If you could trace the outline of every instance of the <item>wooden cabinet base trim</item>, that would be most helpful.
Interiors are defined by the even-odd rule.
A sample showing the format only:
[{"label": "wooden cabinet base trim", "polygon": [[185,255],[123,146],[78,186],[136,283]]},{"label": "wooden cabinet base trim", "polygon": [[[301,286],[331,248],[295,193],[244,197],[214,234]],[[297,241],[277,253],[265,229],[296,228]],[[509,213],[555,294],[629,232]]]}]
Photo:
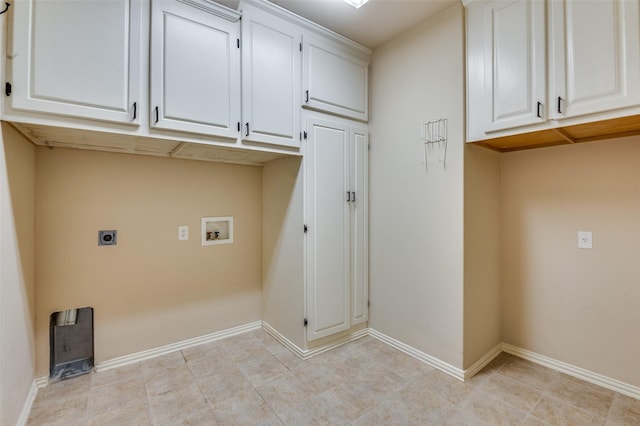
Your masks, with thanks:
[{"label": "wooden cabinet base trim", "polygon": [[484,140],[474,143],[481,146],[501,152],[506,152],[560,145],[595,141],[616,138],[640,135],[640,114],[618,118],[550,129]]}]

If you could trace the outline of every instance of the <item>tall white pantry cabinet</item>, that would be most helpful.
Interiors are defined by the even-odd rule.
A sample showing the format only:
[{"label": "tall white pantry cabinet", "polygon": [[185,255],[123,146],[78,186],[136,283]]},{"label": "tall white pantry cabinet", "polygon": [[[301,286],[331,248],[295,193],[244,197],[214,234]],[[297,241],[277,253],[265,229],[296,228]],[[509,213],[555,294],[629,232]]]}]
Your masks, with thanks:
[{"label": "tall white pantry cabinet", "polygon": [[307,332],[307,342],[345,331],[354,326],[366,322],[368,310],[368,134],[366,127],[353,123],[322,119],[309,116],[307,120],[308,135],[304,150],[305,190],[306,197],[305,218],[306,246]]},{"label": "tall white pantry cabinet", "polygon": [[[13,3],[8,46],[3,119],[12,122],[36,144],[134,153],[262,165],[266,176],[289,173],[283,163],[299,162],[295,188],[276,187],[273,197],[265,191],[264,209],[297,210],[301,215],[272,226],[265,217],[263,251],[273,256],[276,262],[263,262],[263,317],[270,331],[302,353],[365,327],[368,316],[368,73],[370,50],[264,0],[241,0],[236,11],[209,0],[21,0]],[[266,234],[278,232],[273,239]]]}]

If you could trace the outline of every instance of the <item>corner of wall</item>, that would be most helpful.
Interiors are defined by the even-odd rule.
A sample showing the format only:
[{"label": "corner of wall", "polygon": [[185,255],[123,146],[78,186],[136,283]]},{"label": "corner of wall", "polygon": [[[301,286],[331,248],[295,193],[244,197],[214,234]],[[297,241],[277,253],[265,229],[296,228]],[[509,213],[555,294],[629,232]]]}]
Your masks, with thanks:
[{"label": "corner of wall", "polygon": [[25,407],[31,405],[35,375],[35,363],[34,326],[35,321],[34,298],[34,276],[35,160],[35,147],[3,121],[0,125],[0,320],[0,424],[16,424],[24,415]]},{"label": "corner of wall", "polygon": [[468,368],[502,342],[501,314],[500,225],[500,153],[466,143],[464,154],[464,308],[464,368]]}]

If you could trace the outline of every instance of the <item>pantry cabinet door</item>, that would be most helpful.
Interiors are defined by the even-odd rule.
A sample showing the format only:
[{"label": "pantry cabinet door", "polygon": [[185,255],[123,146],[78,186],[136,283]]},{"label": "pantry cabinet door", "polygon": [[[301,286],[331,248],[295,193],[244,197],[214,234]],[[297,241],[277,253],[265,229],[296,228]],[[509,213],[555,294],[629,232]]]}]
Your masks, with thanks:
[{"label": "pantry cabinet door", "polygon": [[155,128],[175,130],[237,139],[240,133],[240,69],[239,24],[237,16],[223,16],[213,3],[200,2],[198,8],[179,1],[154,0],[152,4],[151,39],[151,126]]},{"label": "pantry cabinet door", "polygon": [[115,122],[125,124],[139,124],[140,92],[140,58],[143,51],[140,44],[142,2],[134,0],[22,0],[12,2],[13,22],[13,43],[9,48],[7,65],[10,70],[11,93],[8,99],[11,109]]},{"label": "pantry cabinet door", "polygon": [[352,128],[350,132],[349,157],[350,175],[350,188],[353,193],[350,204],[351,214],[350,220],[351,244],[351,326],[366,322],[368,318],[368,305],[369,301],[368,294],[368,166],[369,138],[368,131],[363,128]]},{"label": "pantry cabinet door", "polygon": [[308,122],[308,139],[306,143],[304,159],[306,200],[306,270],[307,328],[307,340],[310,341],[346,330],[350,327],[351,272],[350,267],[350,221],[351,207],[347,197],[349,178],[349,127],[338,124],[311,119]]},{"label": "pantry cabinet door", "polygon": [[255,9],[245,7],[243,11],[242,32],[242,104],[244,128],[242,134],[243,140],[298,148],[300,144],[300,128],[301,52],[301,30],[292,24],[273,16]]},{"label": "pantry cabinet door", "polygon": [[546,117],[545,6],[544,2],[535,0],[523,0],[505,1],[500,0],[487,3],[484,7],[484,21],[482,37],[484,41],[485,83],[487,94],[484,107],[490,111],[490,118],[485,129],[487,133],[500,130],[544,122]]},{"label": "pantry cabinet door", "polygon": [[611,110],[640,104],[640,15],[637,1],[618,0],[600,1],[563,0],[549,2],[552,31],[550,38],[553,62],[551,69],[553,81],[550,91],[553,103],[553,118],[560,119]]}]

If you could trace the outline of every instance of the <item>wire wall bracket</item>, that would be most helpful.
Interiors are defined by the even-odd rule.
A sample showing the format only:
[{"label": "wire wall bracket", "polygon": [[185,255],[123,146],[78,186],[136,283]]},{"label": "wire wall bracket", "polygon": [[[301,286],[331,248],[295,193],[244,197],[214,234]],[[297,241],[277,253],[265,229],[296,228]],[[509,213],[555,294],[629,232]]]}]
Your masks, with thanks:
[{"label": "wire wall bracket", "polygon": [[448,118],[442,118],[422,123],[422,138],[424,153],[424,163],[427,171],[429,167],[429,163],[442,163],[445,167],[448,132]]}]

